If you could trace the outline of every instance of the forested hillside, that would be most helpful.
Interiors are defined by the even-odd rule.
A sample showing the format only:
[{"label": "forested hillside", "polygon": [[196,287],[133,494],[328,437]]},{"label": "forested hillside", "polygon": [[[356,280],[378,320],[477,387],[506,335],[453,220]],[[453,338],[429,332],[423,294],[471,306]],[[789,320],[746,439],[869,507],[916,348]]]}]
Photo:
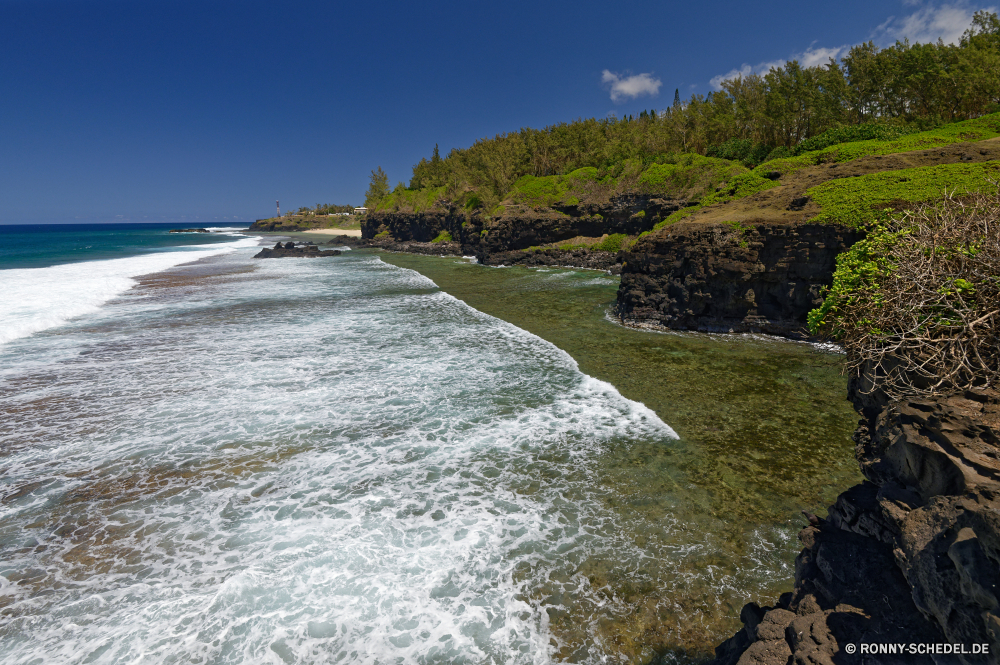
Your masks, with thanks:
[{"label": "forested hillside", "polygon": [[527,128],[482,139],[467,149],[455,149],[442,158],[437,150],[414,166],[408,188],[401,183],[390,193],[383,171],[376,171],[365,202],[370,209],[417,209],[441,198],[490,213],[515,190],[533,190],[522,178],[567,175],[585,167],[588,182],[639,182],[651,164],[673,165],[683,161],[678,156],[689,153],[739,162],[749,169],[771,160],[784,159],[847,142],[896,139],[958,121],[977,118],[1000,111],[1000,19],[995,13],[980,11],[958,45],[899,43],[881,50],[870,42],[853,47],[841,60],[806,68],[793,60],[760,76],[755,74],[723,82],[721,90],[682,101],[677,97],[668,109],[644,111],[637,117],[583,119],[538,129]]}]

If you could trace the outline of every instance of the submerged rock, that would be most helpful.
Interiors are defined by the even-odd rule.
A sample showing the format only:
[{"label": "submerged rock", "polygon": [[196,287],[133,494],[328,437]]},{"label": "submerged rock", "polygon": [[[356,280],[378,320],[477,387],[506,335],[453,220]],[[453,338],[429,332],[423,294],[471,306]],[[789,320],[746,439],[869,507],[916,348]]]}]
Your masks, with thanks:
[{"label": "submerged rock", "polygon": [[201,228],[191,228],[187,229],[173,229],[168,232],[170,233],[207,233],[211,232],[207,229]]},{"label": "submerged rock", "polygon": [[342,253],[338,250],[321,250],[315,245],[311,243],[301,244],[297,247],[294,242],[290,241],[285,243],[278,242],[273,248],[264,248],[252,258],[310,258],[330,256],[338,256]]}]

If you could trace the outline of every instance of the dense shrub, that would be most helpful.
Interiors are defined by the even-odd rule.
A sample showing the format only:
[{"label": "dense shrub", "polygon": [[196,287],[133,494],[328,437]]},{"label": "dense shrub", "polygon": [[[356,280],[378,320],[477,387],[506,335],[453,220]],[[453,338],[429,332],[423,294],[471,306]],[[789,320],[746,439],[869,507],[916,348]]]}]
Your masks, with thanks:
[{"label": "dense shrub", "polygon": [[805,140],[795,148],[795,154],[823,149],[836,144],[867,140],[892,140],[908,134],[915,133],[916,129],[897,125],[893,125],[870,123],[863,123],[830,129],[818,135]]},{"label": "dense shrub", "polygon": [[731,138],[720,145],[708,148],[706,156],[741,162],[748,167],[756,166],[766,160],[768,156],[773,150],[773,146],[763,143],[755,143],[749,139]]},{"label": "dense shrub", "polygon": [[808,315],[811,332],[837,339],[846,349],[850,371],[863,378],[868,390],[880,389],[889,396],[959,391],[974,386],[994,385],[1000,377],[1000,196],[995,186],[992,192],[959,198],[950,196],[870,227],[867,237],[839,256],[833,284],[822,305]]},{"label": "dense shrub", "polygon": [[612,252],[616,252],[620,251],[627,236],[621,233],[611,234],[603,238],[601,242],[596,244],[591,247],[592,250]]}]

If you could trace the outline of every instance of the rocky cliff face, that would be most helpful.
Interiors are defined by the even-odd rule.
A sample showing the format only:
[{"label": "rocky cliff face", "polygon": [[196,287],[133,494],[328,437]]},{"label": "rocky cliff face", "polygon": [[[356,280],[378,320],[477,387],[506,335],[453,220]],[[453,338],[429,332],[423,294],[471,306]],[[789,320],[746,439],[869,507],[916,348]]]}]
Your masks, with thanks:
[{"label": "rocky cliff face", "polygon": [[568,265],[617,271],[616,266],[621,262],[615,253],[583,250],[562,250],[549,248],[540,252],[532,249],[538,246],[565,241],[579,236],[592,237],[618,233],[635,235],[651,229],[660,220],[683,206],[685,202],[660,199],[646,195],[628,194],[614,197],[605,204],[536,209],[525,206],[512,206],[499,217],[486,219],[479,210],[471,213],[443,204],[425,212],[371,212],[362,223],[363,239],[379,239],[383,243],[428,243],[447,231],[466,255],[475,255],[483,264]]},{"label": "rocky cliff face", "polygon": [[[867,481],[844,492],[830,508],[827,520],[814,519],[798,536],[805,547],[796,560],[795,590],[781,597],[773,608],[747,604],[741,615],[745,628],[717,649],[716,665],[810,663],[1000,663],[1000,393],[974,390],[946,397],[922,397],[889,402],[876,395],[864,395],[853,381],[850,394],[863,417],[856,433],[856,454]],[[988,653],[912,653],[909,644],[956,644],[968,652],[984,644]],[[863,653],[866,644],[906,644],[905,655]],[[848,645],[854,645],[858,653],[849,656]]]},{"label": "rocky cliff face", "polygon": [[659,326],[676,329],[728,332],[760,332],[790,336],[801,336],[805,333],[806,314],[822,302],[821,290],[831,283],[836,256],[861,238],[859,232],[832,225],[803,223],[785,224],[750,223],[746,224],[690,223],[681,222],[641,239],[625,253],[617,305],[618,314],[626,324]]},{"label": "rocky cliff face", "polygon": [[822,302],[822,289],[831,283],[836,256],[857,241],[862,234],[844,227],[804,222],[731,224],[682,222],[643,237],[626,252],[615,253],[538,247],[580,236],[593,237],[614,233],[637,234],[652,228],[660,219],[680,208],[683,203],[630,194],[616,197],[603,206],[507,210],[499,218],[485,219],[482,215],[444,207],[421,213],[387,212],[369,214],[362,224],[363,238],[383,244],[408,244],[408,251],[439,253],[434,247],[420,247],[448,231],[463,254],[476,256],[481,263],[492,265],[559,265],[603,269],[622,274],[616,312],[626,324],[708,331],[758,332],[804,338],[807,313]]},{"label": "rocky cliff face", "polygon": [[629,194],[614,197],[605,205],[570,206],[539,210],[523,207],[510,208],[504,215],[490,223],[482,240],[483,249],[488,254],[505,251],[528,249],[533,246],[559,242],[579,236],[595,237],[619,233],[635,235],[649,230],[663,218],[682,207],[683,202],[660,199],[645,195]]}]

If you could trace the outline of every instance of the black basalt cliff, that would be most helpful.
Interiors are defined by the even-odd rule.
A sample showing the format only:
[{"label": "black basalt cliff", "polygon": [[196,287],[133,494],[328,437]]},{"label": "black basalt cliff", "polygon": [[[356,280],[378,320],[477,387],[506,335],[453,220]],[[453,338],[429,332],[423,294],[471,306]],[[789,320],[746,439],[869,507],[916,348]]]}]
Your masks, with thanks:
[{"label": "black basalt cliff", "polygon": [[[510,206],[500,216],[488,218],[479,211],[466,211],[442,201],[430,210],[420,212],[384,211],[369,213],[362,222],[362,238],[392,250],[408,243],[407,251],[422,253],[452,253],[454,247],[488,265],[564,265],[616,271],[620,261],[619,253],[581,249],[541,248],[545,244],[558,243],[582,236],[594,238],[617,233],[635,235],[649,230],[662,219],[683,206],[685,202],[657,198],[639,194],[626,194],[613,197],[603,204],[565,206],[552,208],[534,208],[527,206]],[[433,242],[446,232],[451,236],[453,245]],[[421,249],[413,243],[428,243],[428,247]],[[449,251],[436,252],[438,244]]]},{"label": "black basalt cliff", "polygon": [[[785,665],[789,663],[1000,663],[1000,393],[976,389],[949,396],[889,400],[864,392],[855,380],[849,392],[862,418],[855,435],[857,460],[867,480],[841,494],[824,520],[810,516],[810,524],[798,534],[804,548],[796,559],[794,591],[783,595],[772,608],[747,604],[741,613],[744,628],[717,649],[714,665]],[[903,653],[884,653],[890,644],[904,645]]]},{"label": "black basalt cliff", "polygon": [[822,289],[830,285],[837,255],[861,238],[860,232],[840,226],[813,223],[771,224],[764,223],[730,224],[681,222],[640,239],[623,255],[622,279],[616,306],[619,317],[627,324],[717,332],[760,332],[794,337],[805,336],[807,313],[822,302]]}]

